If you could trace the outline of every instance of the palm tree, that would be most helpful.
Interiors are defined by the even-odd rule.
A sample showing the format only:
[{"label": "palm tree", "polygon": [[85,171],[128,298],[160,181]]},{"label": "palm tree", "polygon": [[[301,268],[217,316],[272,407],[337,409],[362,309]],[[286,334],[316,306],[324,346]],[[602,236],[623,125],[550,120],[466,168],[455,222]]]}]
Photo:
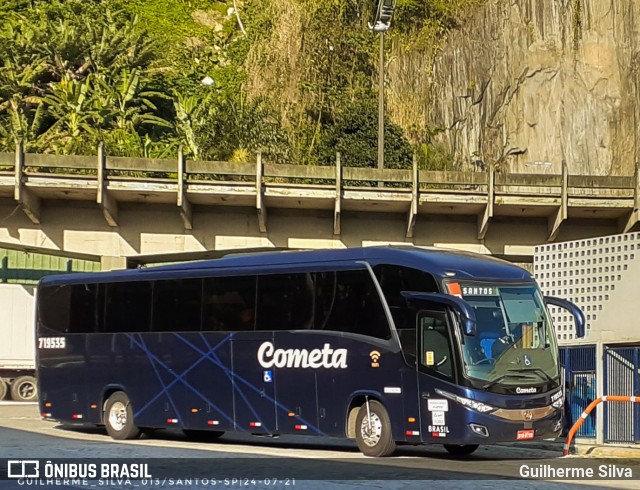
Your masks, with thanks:
[{"label": "palm tree", "polygon": [[67,75],[58,83],[51,84],[51,92],[44,97],[43,101],[47,109],[47,114],[54,122],[42,136],[42,142],[58,153],[75,153],[85,148],[102,123],[103,116],[92,103],[92,81],[90,77],[83,81],[73,80]]},{"label": "palm tree", "polygon": [[120,154],[139,154],[143,152],[144,146],[140,133],[165,128],[171,128],[171,124],[164,119],[154,114],[157,109],[151,98],[168,98],[163,93],[146,89],[147,80],[141,75],[141,71],[137,69],[129,70],[124,68],[115,79],[100,75],[96,75],[96,91],[94,95],[95,107],[100,109],[104,122],[103,126],[109,134],[104,136],[118,148]]},{"label": "palm tree", "polygon": [[[21,97],[20,94],[14,94],[11,98],[0,103],[0,148],[6,151],[12,151],[15,147],[16,143],[21,140],[24,142],[26,150],[36,149],[40,147],[39,138],[40,129],[43,117],[43,105],[39,99],[35,97]],[[5,112],[5,117],[1,116]]]},{"label": "palm tree", "polygon": [[121,12],[115,14],[107,9],[104,22],[95,22],[95,19],[85,18],[84,23],[83,41],[86,45],[86,59],[94,71],[107,74],[115,74],[124,69],[141,68],[149,64],[154,55],[152,41],[140,27],[137,15],[123,23]]},{"label": "palm tree", "polygon": [[[46,70],[46,63],[44,59],[34,54],[23,54],[20,59],[7,50],[0,40],[0,57],[4,58],[4,64],[0,68],[0,117],[2,121],[0,125],[0,136],[1,144],[4,148],[13,149],[17,140],[23,140],[27,149],[35,148],[42,121],[42,100],[40,95],[39,82]],[[13,32],[8,24],[9,33]],[[19,36],[16,42],[20,43]]]},{"label": "palm tree", "polygon": [[196,161],[202,157],[198,139],[197,131],[199,127],[208,126],[205,122],[205,109],[208,105],[202,97],[195,95],[183,95],[175,91],[173,102],[176,113],[175,128],[179,138],[187,145],[188,151]]}]

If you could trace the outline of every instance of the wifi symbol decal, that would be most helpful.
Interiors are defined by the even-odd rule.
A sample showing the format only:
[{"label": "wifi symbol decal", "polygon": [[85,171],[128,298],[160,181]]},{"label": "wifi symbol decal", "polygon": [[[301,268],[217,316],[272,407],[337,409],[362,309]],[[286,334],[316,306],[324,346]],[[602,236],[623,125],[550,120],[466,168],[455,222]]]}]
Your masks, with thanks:
[{"label": "wifi symbol decal", "polygon": [[372,350],[369,355],[371,359],[371,367],[375,368],[379,367],[379,362],[378,362],[381,356],[380,352],[376,350]]}]

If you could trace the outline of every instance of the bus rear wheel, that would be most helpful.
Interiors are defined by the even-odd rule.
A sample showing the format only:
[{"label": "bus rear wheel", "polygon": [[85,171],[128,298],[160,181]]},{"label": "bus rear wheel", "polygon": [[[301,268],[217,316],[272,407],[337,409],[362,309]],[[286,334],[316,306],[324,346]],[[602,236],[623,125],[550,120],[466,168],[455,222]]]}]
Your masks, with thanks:
[{"label": "bus rear wheel", "polygon": [[392,436],[391,424],[389,416],[383,405],[379,402],[374,400],[362,405],[357,415],[356,422],[356,439],[359,449],[364,455],[374,457],[383,457],[391,455],[397,448]]},{"label": "bus rear wheel", "polygon": [[460,445],[444,444],[444,448],[446,449],[448,453],[454,456],[466,456],[471,454],[478,449],[479,445],[475,444],[476,445]]},{"label": "bus rear wheel", "polygon": [[32,376],[21,376],[15,379],[11,384],[11,396],[14,401],[29,402],[36,400],[37,394],[37,388],[36,379]]},{"label": "bus rear wheel", "polygon": [[137,439],[142,431],[134,424],[133,416],[133,412],[130,401],[124,392],[119,391],[112,394],[106,401],[103,420],[108,434],[114,439],[119,440]]}]

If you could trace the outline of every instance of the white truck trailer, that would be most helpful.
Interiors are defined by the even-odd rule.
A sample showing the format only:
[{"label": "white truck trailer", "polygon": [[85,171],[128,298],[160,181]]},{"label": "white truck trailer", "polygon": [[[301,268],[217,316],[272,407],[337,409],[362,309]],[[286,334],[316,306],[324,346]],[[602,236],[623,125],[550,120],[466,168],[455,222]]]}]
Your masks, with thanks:
[{"label": "white truck trailer", "polygon": [[9,397],[16,401],[35,401],[37,397],[37,387],[35,377],[34,302],[35,286],[15,284],[0,284],[0,401]]}]

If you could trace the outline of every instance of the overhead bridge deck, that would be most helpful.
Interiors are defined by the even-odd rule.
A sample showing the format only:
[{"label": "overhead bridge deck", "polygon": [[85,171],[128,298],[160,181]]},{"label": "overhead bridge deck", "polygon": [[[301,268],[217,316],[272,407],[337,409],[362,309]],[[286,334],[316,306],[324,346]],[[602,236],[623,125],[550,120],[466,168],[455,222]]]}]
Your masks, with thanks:
[{"label": "overhead bridge deck", "polygon": [[[283,165],[263,162],[259,154],[255,162],[245,163],[188,160],[181,155],[176,159],[112,158],[100,147],[97,156],[62,156],[24,153],[19,146],[15,153],[0,153],[0,211],[5,219],[0,225],[0,241],[106,255],[134,255],[147,252],[165,253],[251,246],[347,246],[384,242],[453,246],[499,255],[532,255],[534,244],[637,229],[640,215],[638,170],[631,176],[582,176],[570,174],[564,164],[562,174],[506,174],[490,170],[483,172],[427,171],[416,168],[401,170],[348,167],[338,155],[334,166]],[[94,243],[103,234],[115,233],[123,244]],[[77,227],[84,233],[94,231],[93,245],[73,237]],[[144,233],[163,237],[148,241]],[[77,223],[90,213],[90,223]],[[147,211],[150,221],[141,217]],[[218,236],[232,237],[221,241]]]}]

